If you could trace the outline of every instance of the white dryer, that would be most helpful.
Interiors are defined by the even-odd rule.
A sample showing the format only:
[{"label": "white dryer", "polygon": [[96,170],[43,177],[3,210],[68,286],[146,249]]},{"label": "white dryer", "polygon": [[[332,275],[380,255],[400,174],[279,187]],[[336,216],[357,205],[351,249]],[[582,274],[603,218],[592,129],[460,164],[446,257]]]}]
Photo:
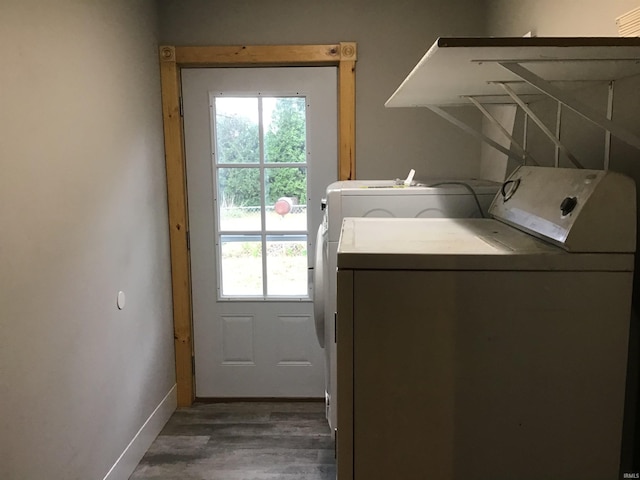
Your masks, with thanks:
[{"label": "white dryer", "polygon": [[496,182],[474,179],[434,179],[429,181],[422,180],[406,187],[402,182],[385,180],[377,181],[340,181],[328,185],[323,206],[325,213],[317,235],[314,274],[314,313],[318,341],[325,350],[325,395],[328,421],[333,435],[337,422],[337,398],[336,394],[337,372],[335,333],[337,250],[343,219],[348,217],[447,218],[480,218],[486,216],[490,205],[500,186]]}]

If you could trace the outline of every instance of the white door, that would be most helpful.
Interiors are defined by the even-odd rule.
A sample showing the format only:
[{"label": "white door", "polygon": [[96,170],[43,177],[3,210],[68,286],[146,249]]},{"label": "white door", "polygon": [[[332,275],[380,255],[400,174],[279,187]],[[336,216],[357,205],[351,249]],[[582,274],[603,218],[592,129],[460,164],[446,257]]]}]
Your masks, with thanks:
[{"label": "white door", "polygon": [[316,231],[321,221],[321,198],[327,185],[337,178],[337,77],[335,67],[288,67],[284,68],[239,68],[183,69],[182,80],[191,256],[196,390],[197,397],[322,397],[324,393],[324,364],[322,350],[316,338],[313,319],[311,273]]}]

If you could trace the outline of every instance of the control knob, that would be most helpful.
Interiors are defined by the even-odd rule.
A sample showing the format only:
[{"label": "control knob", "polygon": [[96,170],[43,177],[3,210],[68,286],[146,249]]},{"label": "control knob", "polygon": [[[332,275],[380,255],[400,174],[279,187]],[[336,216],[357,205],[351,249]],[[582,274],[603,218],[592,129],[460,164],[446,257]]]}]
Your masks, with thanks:
[{"label": "control knob", "polygon": [[577,198],[575,197],[566,197],[562,202],[560,206],[562,216],[565,216],[572,212],[575,208],[577,204]]}]

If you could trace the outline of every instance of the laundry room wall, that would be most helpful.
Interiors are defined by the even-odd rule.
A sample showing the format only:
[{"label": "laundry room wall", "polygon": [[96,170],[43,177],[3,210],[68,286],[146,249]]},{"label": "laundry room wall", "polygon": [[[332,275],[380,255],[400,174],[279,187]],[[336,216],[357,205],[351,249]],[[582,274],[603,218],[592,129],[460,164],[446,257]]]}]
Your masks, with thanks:
[{"label": "laundry room wall", "polygon": [[[572,0],[528,0],[517,2],[506,0],[488,0],[486,10],[487,34],[491,36],[521,36],[529,32],[537,36],[577,37],[619,36],[615,20],[619,16],[639,6],[637,0],[615,0],[608,2],[593,0],[578,1]],[[562,112],[561,139],[568,148],[587,168],[604,168],[604,131],[566,108]],[[636,133],[640,133],[640,122],[637,114],[640,98],[636,93],[640,83],[640,76],[616,81],[614,87],[614,121]],[[614,138],[611,150],[611,168],[622,171],[640,179],[639,151]],[[481,170],[485,177],[500,180],[517,165],[512,161],[507,161],[504,155],[487,146],[482,146]],[[528,149],[534,158],[544,165],[553,165],[556,148],[531,121],[527,138]],[[576,89],[572,93],[581,100],[604,114],[607,106],[608,86],[605,82],[597,85]],[[532,108],[551,129],[555,130],[557,103],[548,100],[531,104]],[[514,124],[514,135],[517,140],[522,138],[522,114],[520,110]],[[486,133],[490,128],[485,121],[483,127]],[[566,159],[562,159],[562,165],[570,165]]]},{"label": "laundry room wall", "polygon": [[639,6],[638,0],[520,0],[516,2],[509,0],[486,0],[486,14],[488,29],[488,35],[497,36],[521,36],[528,32],[538,36],[619,36],[615,21],[617,17]]},{"label": "laundry room wall", "polygon": [[[400,0],[392,2],[385,0],[328,0],[320,2],[281,0],[277,2],[258,2],[250,0],[158,0],[161,28],[161,43],[181,45],[292,44],[321,44],[342,41],[358,42],[358,59],[356,68],[356,174],[358,179],[379,179],[405,177],[411,167],[416,170],[416,179],[431,176],[476,176],[479,172],[479,143],[425,108],[385,109],[384,104],[438,36],[464,36],[483,35],[485,31],[483,2],[455,0],[445,2],[433,0]],[[467,121],[479,126],[480,118],[475,111],[458,112]]]},{"label": "laundry room wall", "polygon": [[[157,41],[157,19],[154,0],[3,0],[0,9],[0,42],[4,47],[0,86],[0,324],[0,474],[2,480],[69,479],[126,479],[176,405],[173,390],[175,384],[167,206]],[[125,292],[126,300],[122,311],[115,306],[118,291]]]}]

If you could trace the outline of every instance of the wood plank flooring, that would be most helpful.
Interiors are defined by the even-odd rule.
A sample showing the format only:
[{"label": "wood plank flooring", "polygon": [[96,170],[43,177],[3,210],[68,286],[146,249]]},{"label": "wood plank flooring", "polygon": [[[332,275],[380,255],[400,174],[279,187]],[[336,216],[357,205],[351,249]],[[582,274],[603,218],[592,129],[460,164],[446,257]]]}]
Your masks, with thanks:
[{"label": "wood plank flooring", "polygon": [[149,449],[129,480],[269,480],[274,479],[289,480],[336,480],[334,445],[325,416],[325,407],[323,402],[248,402],[244,403],[200,403],[188,408],[178,409]]}]

